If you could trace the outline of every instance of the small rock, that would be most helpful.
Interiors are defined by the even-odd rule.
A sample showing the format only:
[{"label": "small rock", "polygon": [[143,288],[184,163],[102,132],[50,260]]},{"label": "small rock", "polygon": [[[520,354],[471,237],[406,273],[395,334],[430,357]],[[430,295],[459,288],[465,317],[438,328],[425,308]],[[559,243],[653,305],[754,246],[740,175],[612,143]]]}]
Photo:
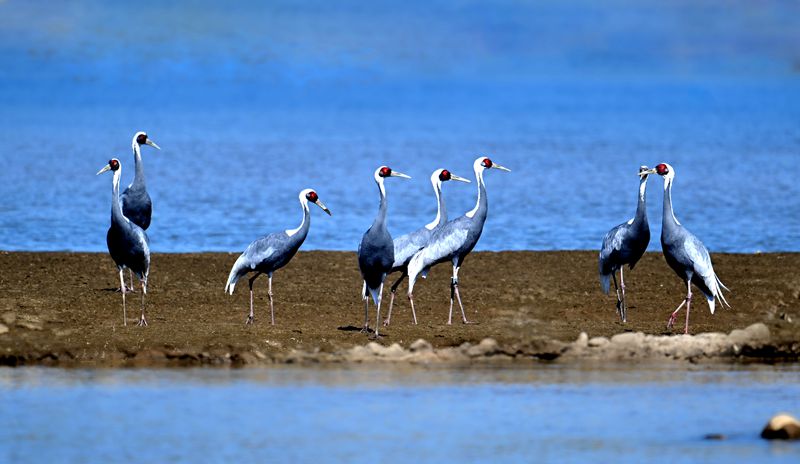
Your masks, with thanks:
[{"label": "small rock", "polygon": [[409,348],[411,352],[417,353],[420,352],[427,352],[432,351],[433,347],[430,343],[423,339],[418,339],[411,344]]},{"label": "small rock", "polygon": [[800,421],[786,413],[781,413],[772,417],[761,433],[761,437],[765,439],[774,439],[793,440],[800,439]]},{"label": "small rock", "polygon": [[408,353],[397,343],[393,343],[393,344],[383,350],[382,356],[392,358],[399,358],[404,356]]},{"label": "small rock", "polygon": [[589,338],[587,333],[585,332],[581,332],[578,337],[574,344],[577,347],[583,348],[588,347],[588,342]]},{"label": "small rock", "polygon": [[611,337],[610,342],[617,345],[639,345],[643,341],[645,336],[642,332],[627,332],[625,333],[617,334]]},{"label": "small rock", "polygon": [[43,330],[41,323],[36,322],[24,321],[20,321],[18,322],[17,323],[17,327],[24,328],[30,330]]},{"label": "small rock", "polygon": [[366,346],[367,350],[374,355],[378,356],[381,355],[384,350],[383,346],[375,342],[369,342]]},{"label": "small rock", "polygon": [[749,336],[751,341],[764,342],[769,341],[770,337],[770,332],[768,327],[763,323],[755,323],[746,328],[745,331]]},{"label": "small rock", "polygon": [[3,334],[9,332],[9,328],[5,325],[4,324],[0,324],[0,334]]},{"label": "small rock", "polygon": [[594,337],[590,339],[589,339],[587,343],[588,348],[589,347],[596,348],[600,348],[604,347],[610,343],[609,339],[605,337]]},{"label": "small rock", "polygon": [[499,345],[497,341],[491,338],[485,338],[477,345],[469,347],[466,351],[467,355],[471,357],[491,356],[499,351]]},{"label": "small rock", "polygon": [[2,315],[2,319],[5,324],[10,325],[14,324],[16,320],[16,314],[12,312],[7,312]]}]

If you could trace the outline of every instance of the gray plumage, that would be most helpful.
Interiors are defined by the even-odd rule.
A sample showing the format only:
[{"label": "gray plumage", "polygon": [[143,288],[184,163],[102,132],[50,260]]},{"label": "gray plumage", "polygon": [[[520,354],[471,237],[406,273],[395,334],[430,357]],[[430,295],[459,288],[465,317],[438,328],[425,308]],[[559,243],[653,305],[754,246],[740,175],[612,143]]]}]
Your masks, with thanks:
[{"label": "gray plumage", "polygon": [[[408,265],[411,259],[416,253],[427,245],[433,234],[447,223],[447,213],[442,190],[443,182],[454,180],[469,183],[470,181],[453,174],[445,169],[436,169],[431,176],[431,182],[437,201],[437,214],[434,220],[430,223],[412,232],[399,237],[393,240],[394,250],[394,262],[390,272],[401,271],[401,275],[391,287],[391,297],[387,316],[383,326],[388,326],[391,321],[391,317],[396,290],[407,274]],[[412,310],[413,324],[417,323],[415,311]]]},{"label": "gray plumage", "polygon": [[123,274],[123,269],[128,268],[135,274],[142,284],[142,299],[141,316],[137,325],[147,325],[144,312],[144,300],[147,288],[147,281],[149,273],[150,259],[149,239],[144,230],[123,215],[119,198],[119,186],[121,174],[121,163],[116,159],[112,159],[106,167],[101,170],[98,174],[109,170],[113,171],[111,224],[107,234],[107,245],[109,253],[117,266],[119,272],[123,298],[123,310],[124,326],[127,322],[126,315],[125,288]]},{"label": "gray plumage", "polygon": [[124,191],[121,198],[122,202],[122,211],[125,216],[144,230],[148,229],[151,222],[152,212],[152,202],[146,188],[143,164],[141,157],[141,146],[146,144],[158,149],[158,145],[151,141],[144,132],[137,132],[132,139],[132,149],[134,153],[135,167],[135,173],[133,181]]},{"label": "gray plumage", "polygon": [[687,296],[683,303],[673,312],[668,323],[668,328],[673,325],[678,312],[685,303],[687,307],[685,333],[688,333],[689,315],[691,304],[691,283],[698,287],[706,298],[712,315],[715,310],[715,304],[717,297],[722,303],[723,307],[730,307],[721,290],[728,290],[715,273],[708,251],[701,241],[679,223],[674,214],[671,197],[672,184],[675,176],[675,170],[668,164],[662,163],[649,172],[656,172],[664,178],[664,195],[662,217],[661,243],[664,256],[668,264],[687,286]]},{"label": "gray plumage", "polygon": [[478,197],[476,207],[469,212],[447,223],[433,233],[427,245],[413,256],[408,265],[409,287],[408,296],[413,309],[413,288],[419,275],[426,276],[429,269],[439,263],[450,261],[453,266],[453,275],[451,281],[451,303],[448,324],[452,321],[453,296],[457,297],[462,311],[462,319],[464,323],[468,322],[466,318],[458,289],[458,272],[464,260],[477,243],[481,235],[488,212],[488,201],[483,176],[484,170],[492,168],[508,171],[508,169],[494,163],[489,158],[481,157],[475,160],[473,166],[478,186]]},{"label": "gray plumage", "polygon": [[364,234],[358,248],[358,264],[364,283],[365,317],[363,332],[368,332],[368,297],[371,296],[376,307],[376,319],[375,336],[379,337],[380,306],[382,295],[383,283],[387,274],[392,270],[395,260],[393,241],[387,227],[386,220],[388,205],[384,181],[388,177],[400,177],[409,178],[407,175],[393,171],[388,166],[382,166],[374,172],[374,178],[379,188],[380,196],[380,204],[378,213],[371,226]]},{"label": "gray plumage", "polygon": [[271,321],[274,325],[274,309],[272,299],[271,281],[274,272],[287,264],[295,255],[306,238],[310,227],[310,213],[308,203],[309,201],[316,204],[330,216],[330,212],[319,199],[315,191],[311,189],[305,189],[299,193],[299,198],[303,212],[302,222],[298,228],[269,234],[252,242],[238,258],[232,267],[224,291],[232,295],[236,284],[240,278],[252,272],[256,274],[249,279],[251,296],[250,313],[246,323],[254,323],[253,302],[253,281],[262,274],[267,274],[269,281],[269,296],[271,311]]},{"label": "gray plumage", "polygon": [[[598,266],[602,290],[607,295],[609,291],[610,281],[613,276],[617,297],[617,311],[623,322],[627,322],[627,307],[625,297],[625,287],[622,267],[627,264],[632,271],[645,252],[650,240],[650,231],[647,217],[646,204],[647,166],[641,166],[639,171],[640,181],[637,208],[634,218],[611,229],[604,237],[599,255]],[[622,295],[620,296],[615,274],[619,269],[620,273]]]}]

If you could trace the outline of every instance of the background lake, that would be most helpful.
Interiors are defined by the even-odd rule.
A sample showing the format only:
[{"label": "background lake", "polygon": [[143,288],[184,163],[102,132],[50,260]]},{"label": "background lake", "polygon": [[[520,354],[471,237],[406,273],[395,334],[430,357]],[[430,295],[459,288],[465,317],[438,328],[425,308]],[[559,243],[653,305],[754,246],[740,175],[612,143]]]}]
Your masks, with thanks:
[{"label": "background lake", "polygon": [[[800,456],[800,443],[769,443],[757,437],[770,416],[783,409],[799,407],[798,366],[703,367],[681,368],[638,364],[634,367],[556,365],[455,368],[442,366],[401,368],[382,366],[315,368],[134,370],[74,370],[31,368],[0,368],[0,459],[4,462],[220,462],[245,461],[294,462],[744,462],[797,463]],[[723,434],[725,440],[704,440],[706,434]]]},{"label": "background lake", "polygon": [[[142,149],[148,185],[155,206],[149,233],[153,249],[161,252],[238,251],[263,233],[295,227],[301,218],[296,194],[305,187],[315,187],[334,215],[327,218],[315,211],[306,249],[354,250],[377,210],[378,195],[371,174],[382,163],[414,176],[412,181],[389,180],[390,230],[397,236],[433,220],[435,204],[428,178],[438,166],[470,178],[474,157],[485,154],[514,171],[487,174],[490,215],[478,249],[595,249],[609,228],[632,217],[635,208],[638,165],[667,161],[676,168],[674,199],[677,217],[714,252],[800,251],[800,187],[795,176],[800,148],[800,27],[800,4],[794,2],[704,1],[518,2],[418,1],[372,4],[361,2],[195,2],[191,4],[9,1],[0,2],[0,167],[0,249],[104,251],[109,217],[111,176],[93,176],[112,157],[121,158],[125,185],[133,178],[132,135],[144,129],[163,150]],[[475,184],[444,185],[451,218],[473,208]],[[662,181],[650,180],[651,249],[658,250]]]}]

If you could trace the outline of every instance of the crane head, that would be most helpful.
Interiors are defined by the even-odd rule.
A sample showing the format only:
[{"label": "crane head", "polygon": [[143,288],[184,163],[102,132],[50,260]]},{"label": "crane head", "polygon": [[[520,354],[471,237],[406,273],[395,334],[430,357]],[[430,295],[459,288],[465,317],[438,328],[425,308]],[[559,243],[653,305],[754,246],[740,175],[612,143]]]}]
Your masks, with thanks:
[{"label": "crane head", "polygon": [[480,157],[474,161],[474,168],[477,173],[479,170],[492,169],[498,169],[503,171],[510,172],[511,170],[494,162],[488,157]]},{"label": "crane head", "polygon": [[98,175],[108,171],[116,172],[120,169],[121,165],[118,159],[114,158],[110,160],[109,160],[108,164],[103,168],[99,171],[98,171],[96,175]]},{"label": "crane head", "polygon": [[641,179],[644,180],[647,178],[650,173],[650,169],[647,166],[643,165],[641,166],[640,166],[638,174]]},{"label": "crane head", "polygon": [[375,173],[376,180],[379,178],[398,177],[410,179],[411,177],[405,174],[395,171],[393,171],[390,167],[386,166],[381,166]]},{"label": "crane head", "polygon": [[139,131],[134,136],[135,143],[139,145],[139,146],[144,145],[149,145],[155,148],[160,150],[160,147],[151,140],[149,138],[145,132]]},{"label": "crane head", "polygon": [[301,200],[303,197],[307,201],[315,204],[318,206],[330,216],[331,212],[320,200],[318,194],[312,189],[306,189],[301,192]]},{"label": "crane head", "polygon": [[443,182],[451,180],[462,181],[460,182],[470,183],[470,180],[463,178],[452,173],[446,169],[438,169],[433,174],[434,178],[438,178],[439,182]]}]

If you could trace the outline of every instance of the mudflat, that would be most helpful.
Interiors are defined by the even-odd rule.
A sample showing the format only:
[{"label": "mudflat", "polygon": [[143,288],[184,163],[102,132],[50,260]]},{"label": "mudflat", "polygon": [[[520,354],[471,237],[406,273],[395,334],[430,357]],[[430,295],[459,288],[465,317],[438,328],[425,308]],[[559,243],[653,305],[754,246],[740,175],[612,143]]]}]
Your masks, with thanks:
[{"label": "mudflat", "polygon": [[[148,327],[136,327],[141,291],[128,295],[127,327],[123,325],[118,273],[110,257],[105,253],[27,252],[0,252],[0,365],[45,364],[69,366],[229,365],[307,360],[348,360],[336,355],[369,344],[368,335],[360,332],[364,316],[360,277],[354,252],[311,251],[298,253],[291,263],[274,274],[275,325],[270,325],[266,275],[255,282],[255,325],[244,325],[249,308],[248,280],[240,280],[232,297],[222,292],[236,253],[153,254],[146,306]],[[460,289],[470,324],[462,324],[456,304],[452,325],[447,325],[451,265],[434,267],[426,280],[419,281],[414,289],[419,325],[413,325],[404,282],[395,299],[391,325],[380,328],[379,345],[409,348],[419,339],[427,340],[427,350],[476,347],[486,338],[493,338],[491,353],[503,353],[505,358],[554,359],[584,332],[590,337],[607,337],[626,332],[660,335],[683,334],[683,309],[673,330],[665,329],[668,316],[685,296],[685,287],[658,253],[647,253],[632,272],[625,271],[630,319],[623,325],[615,313],[615,296],[601,294],[597,273],[597,253],[592,251],[518,252],[477,252],[470,255],[459,273]],[[690,320],[690,333],[728,332],[762,322],[770,331],[767,353],[796,360],[800,345],[800,253],[734,254],[713,254],[716,272],[732,291],[726,295],[733,309],[718,308],[713,316],[699,291],[695,291]],[[390,293],[386,289],[381,317],[385,318]],[[370,304],[370,328],[375,328],[375,308]],[[386,282],[393,282],[400,274],[392,274]]]}]

